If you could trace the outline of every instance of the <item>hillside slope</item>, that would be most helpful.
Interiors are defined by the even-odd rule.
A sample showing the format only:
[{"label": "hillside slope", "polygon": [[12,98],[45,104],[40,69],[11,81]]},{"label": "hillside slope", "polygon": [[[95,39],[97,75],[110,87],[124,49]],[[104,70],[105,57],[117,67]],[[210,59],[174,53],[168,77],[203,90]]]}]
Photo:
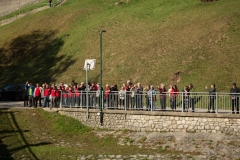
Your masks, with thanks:
[{"label": "hillside slope", "polygon": [[149,84],[158,85],[162,82],[166,84],[176,84],[181,88],[189,83],[193,83],[198,91],[204,91],[204,86],[215,82],[218,91],[228,91],[232,82],[239,82],[240,76],[239,68],[240,54],[240,15],[240,0],[222,0],[212,3],[201,3],[197,0],[154,0],[150,1],[140,0],[131,0],[115,7],[115,0],[69,0],[61,7],[53,8],[25,17],[5,26],[0,27],[0,52],[1,56],[0,63],[1,70],[0,77],[0,86],[8,83],[29,81],[34,82],[69,82],[74,79],[76,82],[85,81],[85,71],[83,70],[84,60],[91,58],[97,59],[97,65],[95,70],[89,72],[89,81],[99,82],[99,30],[104,29],[108,32],[103,34],[103,83],[116,84],[120,85],[124,82],[129,79],[134,83],[141,82],[144,86]]}]

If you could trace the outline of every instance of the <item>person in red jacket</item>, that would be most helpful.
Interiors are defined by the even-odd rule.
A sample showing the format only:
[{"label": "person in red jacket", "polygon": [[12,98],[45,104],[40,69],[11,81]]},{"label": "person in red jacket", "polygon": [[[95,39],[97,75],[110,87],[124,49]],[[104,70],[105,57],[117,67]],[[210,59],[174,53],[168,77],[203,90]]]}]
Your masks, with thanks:
[{"label": "person in red jacket", "polygon": [[74,106],[74,95],[72,87],[69,87],[69,96],[68,94],[69,99],[69,103],[70,107]]},{"label": "person in red jacket", "polygon": [[51,108],[56,107],[57,107],[57,103],[56,98],[57,87],[53,85],[52,89],[51,90]]},{"label": "person in red jacket", "polygon": [[90,106],[94,107],[95,109],[96,107],[96,93],[98,89],[98,85],[97,87],[96,83],[92,83],[92,86],[90,88]]},{"label": "person in red jacket", "polygon": [[44,103],[43,107],[49,107],[49,97],[51,93],[51,89],[49,88],[48,84],[46,84],[46,88],[44,90]]},{"label": "person in red jacket", "polygon": [[36,87],[34,91],[35,107],[36,109],[37,107],[37,103],[39,100],[39,105],[41,108],[41,88],[40,88],[38,83],[37,82]]},{"label": "person in red jacket", "polygon": [[62,87],[58,86],[56,92],[56,101],[57,107],[59,107],[61,98],[61,88]]},{"label": "person in red jacket", "polygon": [[176,111],[176,106],[177,100],[176,99],[178,95],[179,90],[178,89],[176,85],[174,85],[173,84],[172,89],[170,92],[170,105],[172,110],[173,111],[171,112]]}]

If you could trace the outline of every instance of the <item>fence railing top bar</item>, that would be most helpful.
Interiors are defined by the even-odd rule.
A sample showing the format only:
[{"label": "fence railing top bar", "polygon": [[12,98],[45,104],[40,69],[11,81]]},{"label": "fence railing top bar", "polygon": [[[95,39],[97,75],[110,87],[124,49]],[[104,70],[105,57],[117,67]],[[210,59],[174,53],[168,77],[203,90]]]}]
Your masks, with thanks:
[{"label": "fence railing top bar", "polygon": [[[220,95],[239,95],[240,97],[240,93],[236,93],[222,92],[214,92],[215,94]],[[188,94],[193,95],[209,95],[209,92],[188,92]],[[134,92],[136,94],[143,94],[143,95],[147,94],[148,91],[135,92],[133,91],[125,91],[121,93],[123,93],[132,94]],[[89,93],[98,93],[101,91],[88,91],[80,90],[79,92],[79,90],[76,92],[84,93],[88,92]],[[120,91],[112,91],[108,92],[109,94],[114,93],[120,93]],[[179,96],[180,95],[186,93],[184,92],[177,92]],[[167,95],[171,93],[169,92],[164,92],[161,94],[165,94]],[[156,91],[156,95],[162,95],[157,91]],[[60,91],[64,93],[69,93],[69,92],[65,90],[66,91]],[[74,93],[75,93],[75,91],[71,92]],[[105,93],[105,91],[102,92]]]}]

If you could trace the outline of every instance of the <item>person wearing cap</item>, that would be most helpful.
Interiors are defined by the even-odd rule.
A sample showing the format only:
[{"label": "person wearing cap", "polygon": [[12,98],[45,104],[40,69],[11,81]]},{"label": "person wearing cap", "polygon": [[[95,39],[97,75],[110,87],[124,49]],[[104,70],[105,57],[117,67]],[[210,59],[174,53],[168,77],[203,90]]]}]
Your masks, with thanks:
[{"label": "person wearing cap", "polygon": [[233,82],[232,87],[230,90],[230,95],[232,106],[232,114],[235,114],[235,107],[236,109],[236,114],[239,114],[239,94],[237,93],[240,93],[238,88],[236,87],[236,83],[234,83]]}]

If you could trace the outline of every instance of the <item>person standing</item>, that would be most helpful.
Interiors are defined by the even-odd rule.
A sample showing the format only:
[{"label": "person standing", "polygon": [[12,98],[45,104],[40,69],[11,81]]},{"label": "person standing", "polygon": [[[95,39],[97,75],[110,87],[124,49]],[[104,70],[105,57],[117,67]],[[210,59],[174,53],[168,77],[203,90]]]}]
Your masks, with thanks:
[{"label": "person standing", "polygon": [[91,95],[91,100],[93,108],[96,108],[96,100],[97,102],[96,97],[96,93],[98,89],[98,85],[97,87],[96,83],[92,83],[92,85],[90,89]]},{"label": "person standing", "polygon": [[208,88],[206,85],[206,89],[209,93],[209,103],[208,108],[208,112],[209,114],[211,109],[213,114],[214,113],[215,113],[214,103],[216,98],[216,91],[215,84],[211,84],[211,89],[208,89]]},{"label": "person standing", "polygon": [[158,90],[160,94],[160,100],[161,110],[165,111],[166,109],[166,89],[164,84],[162,82],[158,88]]},{"label": "person standing", "polygon": [[51,89],[49,88],[48,84],[46,84],[46,88],[44,90],[44,102],[43,107],[49,107],[49,97],[51,93]]},{"label": "person standing", "polygon": [[239,88],[236,87],[236,83],[234,83],[233,82],[232,87],[230,90],[230,95],[232,106],[232,114],[235,114],[235,108],[236,110],[236,114],[239,114],[239,94],[240,92]]},{"label": "person standing", "polygon": [[126,92],[124,88],[125,87],[122,87],[118,94],[119,94],[120,104],[120,110],[123,106],[124,109],[125,100],[124,102]]},{"label": "person standing", "polygon": [[195,102],[195,97],[193,97],[197,94],[195,92],[197,91],[195,90],[193,85],[191,82],[188,87],[190,93],[189,100],[189,104],[192,110],[192,112],[195,112],[195,106],[194,108]]},{"label": "person standing", "polygon": [[172,112],[176,111],[177,98],[179,91],[176,85],[174,85],[173,84],[172,89],[170,92],[170,104],[172,111]]},{"label": "person standing", "polygon": [[28,81],[27,81],[24,86],[23,91],[22,89],[23,93],[22,91],[22,95],[24,102],[24,107],[28,107],[28,91],[29,85]]},{"label": "person standing", "polygon": [[48,0],[49,2],[49,6],[52,7],[52,0]]},{"label": "person standing", "polygon": [[126,103],[125,101],[126,105],[126,108],[129,109],[130,102],[131,92],[130,92],[132,84],[130,80],[127,80],[127,83],[125,87],[126,93],[126,101],[125,99]]},{"label": "person standing", "polygon": [[105,92],[104,93],[104,97],[106,104],[106,106],[107,110],[110,106],[109,102],[110,104],[110,94],[111,90],[109,85],[107,83],[106,85]]},{"label": "person standing", "polygon": [[[131,109],[134,109],[135,107],[136,99],[136,95],[137,89],[136,88],[137,86],[136,85],[132,85],[131,90],[130,88],[131,94],[130,100],[131,104]],[[137,107],[137,109],[138,109],[138,108]]]},{"label": "person standing", "polygon": [[56,96],[57,88],[54,84],[53,87],[51,90],[51,108],[57,107],[57,103]]},{"label": "person standing", "polygon": [[149,102],[150,106],[152,109],[152,111],[155,111],[156,109],[155,103],[156,99],[156,92],[153,86],[151,84],[150,89],[148,92]]},{"label": "person standing", "polygon": [[85,82],[81,82],[80,87],[78,89],[80,92],[80,106],[83,107],[83,106],[86,107],[86,87],[84,83]]},{"label": "person standing", "polygon": [[61,88],[62,87],[58,86],[56,92],[56,99],[57,109],[60,105],[61,97]]},{"label": "person standing", "polygon": [[146,110],[148,110],[146,111],[151,110],[149,100],[149,94],[148,94],[150,89],[150,85],[146,86],[144,94],[145,94],[146,106]]},{"label": "person standing", "polygon": [[39,105],[41,108],[41,89],[38,83],[37,82],[36,87],[34,90],[34,94],[35,104],[35,108],[37,108],[37,103],[39,100]]},{"label": "person standing", "polygon": [[33,83],[29,83],[28,92],[29,108],[30,107],[34,106],[34,91],[35,87],[31,84]]},{"label": "person standing", "polygon": [[141,83],[137,83],[136,94],[136,108],[141,109],[143,109],[142,100],[143,89],[141,85]]}]

